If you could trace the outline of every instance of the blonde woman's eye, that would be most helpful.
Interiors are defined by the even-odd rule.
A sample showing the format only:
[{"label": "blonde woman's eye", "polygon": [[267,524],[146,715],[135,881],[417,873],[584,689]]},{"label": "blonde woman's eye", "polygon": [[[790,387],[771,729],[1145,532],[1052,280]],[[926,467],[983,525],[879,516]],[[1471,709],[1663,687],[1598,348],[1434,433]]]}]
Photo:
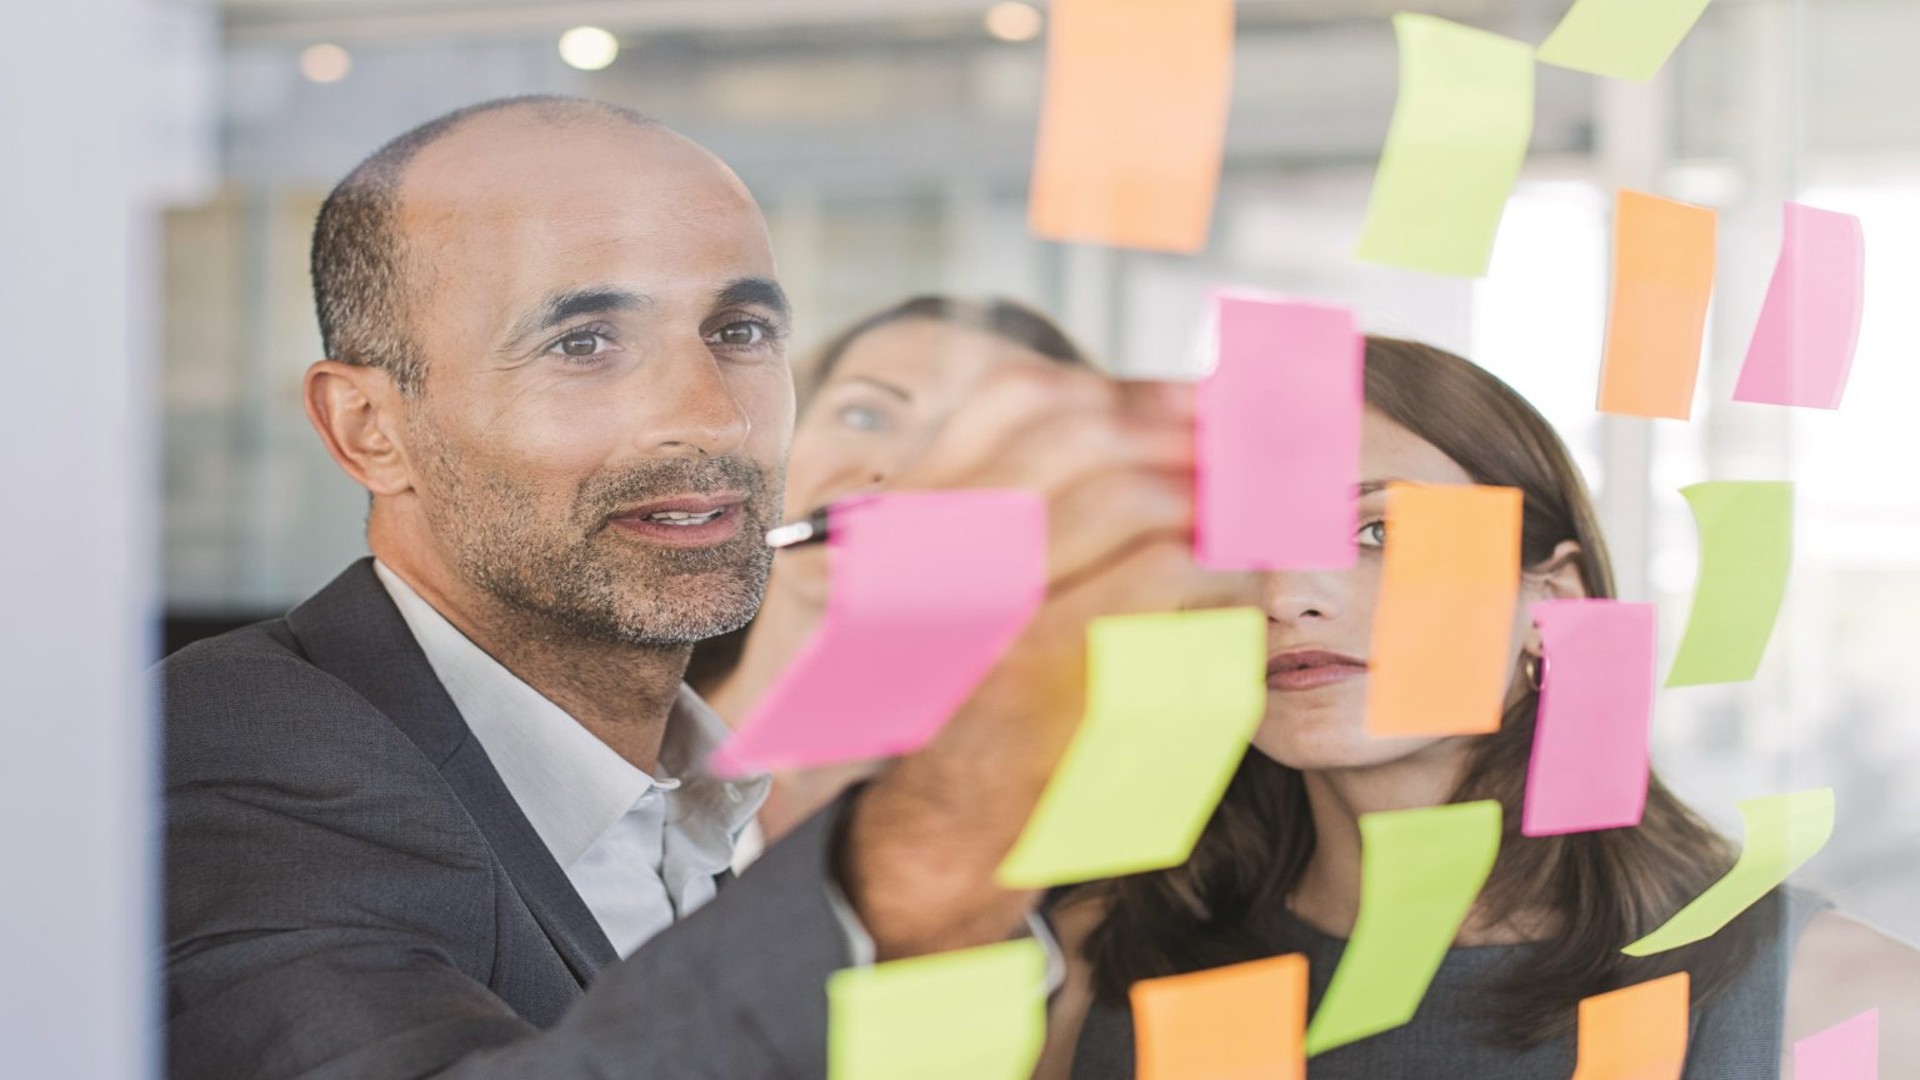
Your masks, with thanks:
[{"label": "blonde woman's eye", "polygon": [[844,426],[856,430],[869,432],[883,430],[887,425],[886,419],[880,411],[864,405],[846,405],[839,410],[837,415],[839,420]]},{"label": "blonde woman's eye", "polygon": [[1357,536],[1357,543],[1363,547],[1384,547],[1386,537],[1384,520],[1375,520],[1362,525]]}]

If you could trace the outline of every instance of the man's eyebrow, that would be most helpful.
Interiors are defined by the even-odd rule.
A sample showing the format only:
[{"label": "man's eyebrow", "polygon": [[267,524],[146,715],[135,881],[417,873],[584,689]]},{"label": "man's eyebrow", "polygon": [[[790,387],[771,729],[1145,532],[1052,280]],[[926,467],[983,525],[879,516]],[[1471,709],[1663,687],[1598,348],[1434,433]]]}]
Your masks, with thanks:
[{"label": "man's eyebrow", "polygon": [[543,331],[555,328],[582,315],[640,310],[650,305],[652,300],[643,294],[614,286],[586,286],[566,290],[552,294],[540,305],[516,321],[507,338],[508,348],[522,344],[528,338]]},{"label": "man's eyebrow", "polygon": [[791,306],[785,293],[777,283],[770,279],[754,277],[736,279],[717,292],[714,299],[714,308],[719,309],[740,306],[762,306],[772,310],[783,320],[791,315]]}]

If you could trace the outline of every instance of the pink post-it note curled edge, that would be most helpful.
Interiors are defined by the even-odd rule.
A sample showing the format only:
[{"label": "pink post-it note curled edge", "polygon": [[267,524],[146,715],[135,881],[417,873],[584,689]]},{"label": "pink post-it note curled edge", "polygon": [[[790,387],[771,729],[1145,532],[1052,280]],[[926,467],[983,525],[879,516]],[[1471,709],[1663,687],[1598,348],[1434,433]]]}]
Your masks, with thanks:
[{"label": "pink post-it note curled edge", "polygon": [[1790,202],[1785,204],[1783,245],[1732,397],[1737,401],[1831,409],[1839,408],[1857,346],[1864,302],[1864,235],[1858,217]]},{"label": "pink post-it note curled edge", "polygon": [[1009,489],[880,494],[835,504],[829,511],[829,595],[821,625],[812,639],[708,763],[717,775],[887,757],[911,752],[928,742],[1006,650],[1040,604],[1046,588],[1046,507],[1039,494]]},{"label": "pink post-it note curled edge", "polygon": [[1224,570],[1333,569],[1350,566],[1355,559],[1356,493],[1359,469],[1364,341],[1346,309],[1225,291],[1213,298],[1218,366],[1196,389],[1196,554],[1201,565]]},{"label": "pink post-it note curled edge", "polygon": [[1795,1080],[1878,1080],[1879,1010],[1875,1008],[1798,1040],[1793,1049]]},{"label": "pink post-it note curled edge", "polygon": [[1542,635],[1544,649],[1538,709],[1523,811],[1522,834],[1542,836],[1636,825],[1644,812],[1649,772],[1648,739],[1656,687],[1656,612],[1653,604],[1597,599],[1537,602],[1529,610]]}]

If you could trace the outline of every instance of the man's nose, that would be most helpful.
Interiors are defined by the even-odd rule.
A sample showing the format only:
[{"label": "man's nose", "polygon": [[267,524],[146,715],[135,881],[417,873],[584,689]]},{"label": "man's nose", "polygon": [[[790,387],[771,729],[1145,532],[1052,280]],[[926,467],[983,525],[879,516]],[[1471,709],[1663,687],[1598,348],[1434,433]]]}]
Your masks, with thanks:
[{"label": "man's nose", "polygon": [[752,421],[727,380],[721,362],[703,347],[664,357],[639,392],[650,404],[647,427],[643,435],[653,453],[668,456],[727,456],[740,450],[752,431]]}]

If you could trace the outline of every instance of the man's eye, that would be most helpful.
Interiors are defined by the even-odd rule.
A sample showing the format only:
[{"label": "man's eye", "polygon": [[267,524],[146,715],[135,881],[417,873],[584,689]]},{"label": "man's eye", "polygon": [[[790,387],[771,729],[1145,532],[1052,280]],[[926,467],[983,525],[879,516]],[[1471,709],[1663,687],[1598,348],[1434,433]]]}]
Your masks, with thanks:
[{"label": "man's eye", "polygon": [[837,416],[844,426],[861,431],[879,431],[887,426],[887,419],[880,411],[864,405],[846,405],[839,410]]},{"label": "man's eye", "polygon": [[1364,524],[1360,529],[1357,538],[1361,547],[1384,547],[1386,538],[1385,531],[1385,522],[1381,519]]},{"label": "man's eye", "polygon": [[566,335],[555,343],[554,350],[564,355],[574,357],[587,357],[595,355],[602,351],[602,346],[606,341],[605,337],[597,332],[583,331]]},{"label": "man's eye", "polygon": [[713,340],[718,344],[730,347],[750,347],[763,343],[767,337],[767,327],[758,321],[741,321],[728,324],[714,333]]}]

